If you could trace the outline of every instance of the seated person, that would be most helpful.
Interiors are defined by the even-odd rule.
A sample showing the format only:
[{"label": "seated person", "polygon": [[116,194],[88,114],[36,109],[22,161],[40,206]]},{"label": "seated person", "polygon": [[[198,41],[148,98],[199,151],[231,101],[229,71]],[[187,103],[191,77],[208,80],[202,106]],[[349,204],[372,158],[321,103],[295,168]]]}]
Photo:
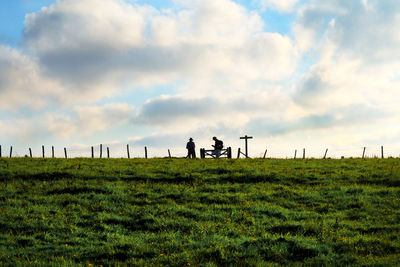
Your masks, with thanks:
[{"label": "seated person", "polygon": [[212,155],[213,155],[217,158],[219,158],[221,154],[221,151],[223,147],[223,143],[222,141],[217,139],[218,138],[214,136],[213,139],[215,142],[214,146],[213,144],[214,150],[212,153]]}]

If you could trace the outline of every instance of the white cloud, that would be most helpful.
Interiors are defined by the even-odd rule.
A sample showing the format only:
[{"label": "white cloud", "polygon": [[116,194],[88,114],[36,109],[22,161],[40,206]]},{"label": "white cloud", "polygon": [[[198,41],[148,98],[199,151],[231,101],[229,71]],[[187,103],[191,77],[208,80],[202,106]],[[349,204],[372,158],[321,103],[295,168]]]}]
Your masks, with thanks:
[{"label": "white cloud", "polygon": [[115,0],[87,0],[83,1],[71,0],[59,1],[55,4],[49,7],[45,7],[36,13],[28,14],[25,21],[26,27],[24,31],[25,44],[27,48],[32,50],[40,55],[50,53],[54,51],[59,52],[63,48],[77,49],[77,50],[89,47],[106,47],[113,50],[121,50],[132,47],[143,45],[144,41],[143,33],[145,26],[144,16],[148,13],[155,12],[149,7],[132,6],[123,1]]},{"label": "white cloud", "polygon": [[[17,108],[21,106],[42,107],[52,101],[56,101],[65,106],[69,106],[93,103],[105,97],[110,97],[128,88],[165,84],[178,81],[182,84],[181,93],[202,95],[213,94],[224,94],[234,89],[239,92],[247,92],[249,83],[255,81],[282,81],[295,71],[297,56],[295,48],[290,38],[276,33],[262,32],[263,22],[260,16],[229,0],[177,2],[179,8],[160,11],[148,6],[133,5],[119,0],[80,1],[76,0],[64,0],[26,16],[22,45],[19,50],[1,49],[2,60],[9,62],[2,65],[10,83],[17,83],[15,76],[27,78],[19,83],[17,90],[6,89],[11,86],[2,82],[1,89],[3,96],[4,108],[10,108],[9,102]],[[222,82],[223,86],[216,89],[215,85]]]},{"label": "white cloud", "polygon": [[107,104],[103,106],[88,106],[76,107],[72,115],[47,114],[46,126],[52,134],[52,135],[60,138],[67,139],[74,137],[90,136],[96,132],[101,131],[118,126],[119,125],[128,123],[133,111],[133,107],[124,103],[115,103],[111,104]]},{"label": "white cloud", "polygon": [[112,103],[101,106],[76,106],[73,111],[65,114],[60,110],[51,112],[41,113],[34,113],[28,118],[13,118],[1,121],[0,126],[2,129],[0,136],[3,141],[12,140],[11,144],[17,145],[28,144],[38,142],[46,142],[51,140],[51,142],[66,141],[70,142],[83,139],[91,136],[95,136],[119,127],[122,125],[128,125],[133,115],[134,107],[124,103]]},{"label": "white cloud", "polygon": [[393,78],[398,75],[396,71],[399,67],[400,53],[400,43],[394,37],[393,29],[400,25],[396,18],[399,9],[397,4],[393,1],[388,1],[384,4],[376,1],[347,1],[334,0],[322,2],[312,1],[304,7],[299,14],[299,22],[294,29],[312,29],[319,34],[314,34],[313,42],[309,40],[308,44],[317,44],[313,46],[317,61],[316,63],[298,84],[298,90],[295,96],[297,103],[304,105],[310,110],[317,111],[327,111],[335,107],[359,104],[370,106],[372,110],[377,107],[388,111],[394,115],[398,113],[399,109],[393,100],[399,96],[400,83]]},{"label": "white cloud", "polygon": [[269,119],[274,118],[290,118],[293,104],[277,87],[267,92],[258,91],[256,92],[250,92],[246,95],[234,96],[223,98],[219,98],[215,96],[204,97],[166,96],[162,96],[148,101],[142,106],[138,108],[136,114],[132,120],[132,124],[140,124],[149,125],[161,128],[163,133],[173,134],[177,132],[184,133],[200,132],[206,129],[218,129],[222,128],[228,131],[236,131],[236,129],[243,129],[252,118],[263,116]]},{"label": "white cloud", "polygon": [[0,45],[0,109],[12,109],[16,110],[21,106],[30,107],[36,109],[46,106],[49,102],[57,100],[57,96],[62,92],[60,87],[57,83],[45,78],[40,75],[40,68],[36,62],[30,58],[22,54],[17,50]]},{"label": "white cloud", "polygon": [[391,55],[399,53],[398,42],[395,36],[397,35],[393,28],[399,23],[398,18],[399,7],[397,1],[389,0],[383,2],[375,0],[363,1],[355,1],[337,0],[323,1],[311,0],[300,8],[298,13],[298,17],[294,27],[297,32],[306,31],[308,36],[313,36],[312,41],[309,41],[310,44],[314,43],[314,47],[318,46],[321,39],[328,38],[336,44],[344,52],[356,56],[361,56],[373,60],[384,55],[389,56],[384,59],[389,59]]},{"label": "white cloud", "polygon": [[2,140],[2,144],[7,143],[11,145],[15,146],[23,144],[28,144],[35,141],[40,140],[46,139],[48,137],[46,128],[41,126],[42,121],[34,119],[29,119],[23,118],[21,119],[8,119],[3,121],[0,125],[2,130],[0,134],[1,140]]},{"label": "white cloud", "polygon": [[251,81],[257,79],[280,81],[289,76],[294,70],[296,63],[296,56],[294,46],[289,38],[276,33],[262,33],[263,22],[260,16],[229,0],[183,2],[177,12],[168,11],[158,11],[148,6],[131,5],[121,1],[111,0],[89,1],[66,0],[27,16],[24,34],[24,47],[32,57],[37,57],[45,74],[62,83],[68,92],[64,97],[64,101],[94,102],[104,96],[109,96],[125,87],[144,85],[148,86],[182,80],[192,83],[202,80],[206,86],[211,85],[218,79]]}]

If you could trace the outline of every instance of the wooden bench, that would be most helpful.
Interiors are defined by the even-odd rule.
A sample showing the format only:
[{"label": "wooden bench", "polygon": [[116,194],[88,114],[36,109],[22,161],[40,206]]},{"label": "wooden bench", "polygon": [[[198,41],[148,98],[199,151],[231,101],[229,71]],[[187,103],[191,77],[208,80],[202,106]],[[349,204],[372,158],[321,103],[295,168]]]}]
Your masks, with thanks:
[{"label": "wooden bench", "polygon": [[[200,157],[203,158],[209,157],[213,158],[217,158],[215,157],[217,156],[213,155],[214,149],[207,150],[203,148],[201,148],[200,151]],[[222,149],[221,151],[220,158],[232,158],[232,152],[231,147],[227,147],[226,149]]]}]

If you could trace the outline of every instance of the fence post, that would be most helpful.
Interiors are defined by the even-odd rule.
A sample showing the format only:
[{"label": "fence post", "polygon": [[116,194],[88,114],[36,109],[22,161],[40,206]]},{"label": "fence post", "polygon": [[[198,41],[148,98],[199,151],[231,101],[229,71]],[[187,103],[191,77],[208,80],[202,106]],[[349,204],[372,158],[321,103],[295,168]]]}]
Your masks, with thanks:
[{"label": "fence post", "polygon": [[294,158],[295,159],[296,159],[297,153],[297,149],[295,149]]},{"label": "fence post", "polygon": [[227,156],[230,160],[232,157],[232,151],[231,147],[226,148],[228,149]]},{"label": "fence post", "polygon": [[241,152],[239,147],[238,149],[237,158],[238,160],[240,156],[240,152]]},{"label": "fence post", "polygon": [[266,148],[263,158],[265,159],[266,158],[267,150]]},{"label": "fence post", "polygon": [[107,158],[110,158],[109,149],[109,147],[107,147]]},{"label": "fence post", "polygon": [[382,160],[384,157],[384,153],[383,146],[381,146],[381,156]]},{"label": "fence post", "polygon": [[64,152],[66,160],[68,158],[67,155],[67,150],[64,146]]},{"label": "fence post", "polygon": [[303,159],[305,159],[305,148],[303,148]]},{"label": "fence post", "polygon": [[363,150],[362,159],[364,159],[365,155],[366,147],[364,147]]},{"label": "fence post", "polygon": [[127,144],[127,156],[129,160],[130,158],[130,153],[129,148],[129,144]]},{"label": "fence post", "polygon": [[94,158],[94,148],[95,147],[91,146],[91,157]]},{"label": "fence post", "polygon": [[145,145],[144,149],[145,147],[145,159],[149,158],[147,156],[147,147]]},{"label": "fence post", "polygon": [[42,145],[42,157],[45,158],[45,152],[44,145]]},{"label": "fence post", "polygon": [[205,158],[205,153],[204,148],[201,148],[200,151],[200,158]]},{"label": "fence post", "polygon": [[32,152],[31,148],[29,148],[30,158],[32,158]]},{"label": "fence post", "polygon": [[54,150],[54,146],[52,146],[52,158],[56,157],[55,156]]},{"label": "fence post", "polygon": [[169,150],[168,148],[168,153],[170,159],[171,157],[170,148]]},{"label": "fence post", "polygon": [[2,153],[1,144],[0,147],[0,159],[2,157]]},{"label": "fence post", "polygon": [[102,144],[100,144],[100,158],[102,158]]},{"label": "fence post", "polygon": [[326,149],[323,159],[326,159],[327,154],[328,150],[329,149]]},{"label": "fence post", "polygon": [[11,145],[10,150],[10,159],[12,157],[12,153],[13,147]]}]

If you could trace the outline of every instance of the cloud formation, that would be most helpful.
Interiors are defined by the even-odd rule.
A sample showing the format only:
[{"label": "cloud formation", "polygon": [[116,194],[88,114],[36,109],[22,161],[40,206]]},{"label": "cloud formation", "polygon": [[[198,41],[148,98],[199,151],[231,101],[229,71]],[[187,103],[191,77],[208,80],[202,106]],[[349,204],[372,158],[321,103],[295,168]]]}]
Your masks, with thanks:
[{"label": "cloud formation", "polygon": [[293,72],[295,63],[295,50],[290,39],[277,33],[262,32],[263,21],[258,15],[229,0],[184,2],[177,13],[166,11],[160,11],[148,6],[131,5],[123,1],[111,0],[85,1],[65,0],[26,17],[23,46],[28,54],[37,58],[46,75],[63,84],[70,95],[80,98],[86,97],[94,100],[111,95],[125,86],[152,85],[180,80],[192,82],[205,81],[205,85],[214,81],[216,72],[223,79],[231,79],[233,75],[246,81],[260,79],[279,81],[284,79]]},{"label": "cloud formation", "polygon": [[305,5],[299,13],[298,23],[294,27],[298,29],[304,29],[315,32],[308,35],[314,37],[310,44],[316,44],[312,48],[317,56],[317,61],[303,77],[297,85],[298,89],[294,99],[300,104],[313,108],[317,106],[327,110],[334,107],[359,104],[383,107],[394,112],[398,112],[392,97],[398,97],[400,85],[394,77],[399,77],[400,43],[396,33],[392,31],[392,27],[400,26],[398,16],[400,9],[392,0],[384,3],[377,1],[347,1],[333,0],[322,3],[315,1],[311,1]]},{"label": "cloud formation", "polygon": [[[264,8],[283,16],[294,17],[289,34],[266,31],[261,11],[251,10],[232,0],[208,0],[176,1],[168,10],[121,0],[63,0],[26,16],[21,47],[11,48],[0,45],[0,109],[6,111],[26,109],[33,110],[33,121],[45,121],[39,125],[45,130],[35,132],[35,122],[30,122],[28,117],[19,121],[8,118],[17,127],[24,127],[38,135],[69,139],[91,136],[96,132],[115,134],[115,126],[146,128],[135,141],[161,144],[157,140],[169,140],[190,135],[205,140],[214,133],[237,140],[237,135],[248,131],[266,138],[279,138],[302,132],[313,132],[315,136],[322,133],[333,142],[348,128],[354,143],[372,138],[361,132],[357,138],[353,125],[371,126],[362,121],[378,124],[387,129],[400,114],[397,101],[400,97],[400,34],[396,30],[400,25],[400,8],[395,0],[362,0],[358,1],[336,0],[279,1],[263,0],[259,1]],[[174,88],[163,95],[152,95],[142,102],[140,92],[151,92],[158,85]],[[382,133],[371,129],[370,133],[380,137]]]},{"label": "cloud formation", "polygon": [[76,136],[89,136],[94,134],[95,132],[117,127],[117,126],[128,122],[132,115],[133,109],[134,108],[124,103],[114,103],[112,104],[107,104],[103,106],[80,106],[75,108],[72,115],[47,114],[46,126],[53,135],[66,139]]},{"label": "cloud formation", "polygon": [[55,100],[62,90],[60,86],[55,82],[42,76],[40,72],[40,66],[31,58],[24,55],[17,50],[0,45],[0,110],[17,110],[22,106],[37,109],[47,106],[49,101]]}]

